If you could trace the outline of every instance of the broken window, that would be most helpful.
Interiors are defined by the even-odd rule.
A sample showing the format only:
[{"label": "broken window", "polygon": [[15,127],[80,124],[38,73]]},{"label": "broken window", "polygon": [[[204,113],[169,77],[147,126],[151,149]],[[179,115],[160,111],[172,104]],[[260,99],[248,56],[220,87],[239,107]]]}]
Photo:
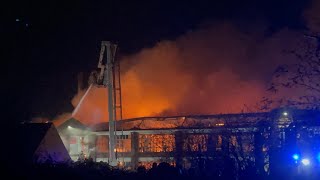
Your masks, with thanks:
[{"label": "broken window", "polygon": [[131,152],[131,136],[129,135],[119,135],[117,136],[117,140],[116,151],[119,152]]},{"label": "broken window", "polygon": [[189,134],[185,140],[184,141],[183,150],[186,151],[198,151],[203,152],[207,151],[208,137],[208,135],[206,134]]},{"label": "broken window", "polygon": [[171,152],[174,150],[175,142],[175,138],[173,134],[139,134],[139,152]]}]

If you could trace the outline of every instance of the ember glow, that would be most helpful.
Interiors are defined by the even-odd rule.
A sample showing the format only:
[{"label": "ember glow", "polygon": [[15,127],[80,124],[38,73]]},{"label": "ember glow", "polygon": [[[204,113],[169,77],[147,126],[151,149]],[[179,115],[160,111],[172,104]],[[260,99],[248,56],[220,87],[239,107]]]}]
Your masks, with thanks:
[{"label": "ember glow", "polygon": [[[266,91],[268,84],[272,78],[272,74],[278,65],[294,63],[296,59],[292,56],[283,52],[297,47],[305,36],[300,32],[284,29],[270,35],[266,36],[267,28],[262,24],[240,27],[232,23],[220,23],[203,26],[192,32],[188,32],[175,40],[162,41],[151,48],[146,48],[135,54],[123,57],[120,61],[122,70],[121,75],[123,110],[123,118],[128,118],[148,116],[186,115],[249,112],[254,112],[257,108],[257,103],[265,96],[272,97]],[[103,88],[93,87],[84,99],[79,108],[72,116],[86,124],[93,124],[108,121],[107,110],[107,90]],[[291,90],[277,93],[278,97],[293,97],[305,92],[300,90]],[[84,90],[76,95],[71,103],[76,106],[86,91]],[[306,13],[307,20],[315,13],[311,10]]]}]

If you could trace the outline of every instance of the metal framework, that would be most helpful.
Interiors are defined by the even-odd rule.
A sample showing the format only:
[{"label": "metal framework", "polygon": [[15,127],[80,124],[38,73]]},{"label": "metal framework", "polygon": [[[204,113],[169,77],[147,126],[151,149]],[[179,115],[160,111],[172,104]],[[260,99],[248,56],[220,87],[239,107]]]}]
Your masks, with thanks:
[{"label": "metal framework", "polygon": [[116,57],[117,45],[112,43],[108,41],[102,41],[99,59],[98,68],[100,68],[100,73],[98,74],[97,83],[102,85],[107,88],[108,98],[108,110],[109,130],[110,134],[109,139],[109,163],[113,166],[117,165],[116,152],[115,153],[117,139],[116,132],[116,119],[122,119],[122,104],[121,93],[120,70],[120,65],[118,61],[116,61]]}]

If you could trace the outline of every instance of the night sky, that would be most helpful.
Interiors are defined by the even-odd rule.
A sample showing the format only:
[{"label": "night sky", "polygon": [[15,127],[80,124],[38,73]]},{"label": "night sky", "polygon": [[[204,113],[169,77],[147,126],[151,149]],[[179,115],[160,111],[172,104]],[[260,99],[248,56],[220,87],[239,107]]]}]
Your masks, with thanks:
[{"label": "night sky", "polygon": [[5,91],[5,110],[9,115],[8,122],[27,120],[37,115],[52,117],[60,113],[73,110],[70,100],[77,91],[77,74],[82,71],[87,73],[96,68],[101,40],[111,40],[119,43],[121,55],[133,54],[146,47],[151,47],[158,41],[174,39],[180,35],[193,30],[203,23],[211,22],[231,21],[241,25],[252,24],[262,21],[268,25],[267,36],[284,27],[291,29],[305,29],[305,24],[302,17],[303,10],[309,5],[310,1],[296,0],[244,0],[186,1],[130,1],[126,2],[117,0],[111,1],[61,1],[12,1],[8,4],[1,5],[4,13],[0,27],[2,38],[2,50],[7,56],[1,60],[5,65],[1,67],[5,74],[5,80],[3,84]]}]

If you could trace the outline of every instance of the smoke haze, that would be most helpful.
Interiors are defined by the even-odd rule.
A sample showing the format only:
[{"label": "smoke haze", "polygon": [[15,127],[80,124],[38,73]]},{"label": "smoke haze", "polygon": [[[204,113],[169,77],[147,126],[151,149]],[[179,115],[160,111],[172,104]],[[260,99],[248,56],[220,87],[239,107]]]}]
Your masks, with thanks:
[{"label": "smoke haze", "polygon": [[[267,94],[266,89],[272,77],[273,71],[281,64],[287,64],[294,61],[293,57],[283,52],[283,50],[293,48],[302,39],[302,34],[284,29],[271,36],[265,36],[265,29],[261,28],[251,29],[251,31],[244,31],[230,23],[226,23],[207,26],[195,32],[190,32],[178,38],[174,41],[164,41],[160,42],[152,48],[143,49],[138,53],[121,59],[122,75],[123,118],[129,118],[145,116],[203,114],[254,112],[257,108],[257,103]],[[74,117],[87,124],[107,121],[107,89],[94,87],[84,99]],[[83,91],[72,100],[75,106],[83,94]],[[294,92],[284,92],[288,96]]]},{"label": "smoke haze", "polygon": [[161,115],[204,114],[227,113],[237,113],[254,109],[256,105],[266,93],[267,86],[272,77],[272,73],[278,65],[292,62],[292,58],[282,51],[288,48],[295,48],[291,45],[297,44],[299,40],[299,34],[285,29],[269,37],[266,37],[263,29],[258,32],[256,28],[250,32],[243,32],[237,27],[231,24],[225,23],[224,24],[214,25],[198,31],[188,33],[174,41],[166,41],[158,43],[155,47],[143,50],[138,54],[121,59],[125,66],[125,62],[135,62],[134,66],[131,63],[122,77],[123,109],[126,117]]},{"label": "smoke haze", "polygon": [[[283,51],[295,49],[304,38],[301,32],[285,29],[269,34],[266,26],[260,24],[252,26],[240,26],[230,23],[207,24],[198,28],[198,30],[184,34],[173,41],[163,40],[151,48],[142,49],[139,53],[124,57],[120,60],[122,70],[121,74],[123,109],[124,118],[129,118],[145,116],[172,115],[203,114],[254,112],[263,97],[268,96],[275,98],[285,97],[292,98],[299,96],[303,91],[299,90],[283,91],[276,95],[270,96],[266,90],[271,80],[274,71],[280,64],[290,64],[296,62],[295,57]],[[92,124],[107,121],[107,89],[94,87],[81,104],[78,111],[74,117],[86,124]],[[311,30],[319,31],[319,6],[306,10],[305,17]],[[76,106],[85,92],[81,92],[73,98],[72,104]],[[313,1],[318,5],[320,3]]]}]

